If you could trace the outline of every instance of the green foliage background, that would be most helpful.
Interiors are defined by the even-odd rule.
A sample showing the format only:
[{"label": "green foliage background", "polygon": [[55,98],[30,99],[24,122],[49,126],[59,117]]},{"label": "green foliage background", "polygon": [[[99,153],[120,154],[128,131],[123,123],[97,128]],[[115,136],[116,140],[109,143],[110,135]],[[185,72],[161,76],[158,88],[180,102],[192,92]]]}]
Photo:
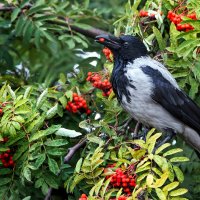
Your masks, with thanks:
[{"label": "green foliage background", "polygon": [[[129,117],[118,104],[113,94],[108,98],[104,98],[100,91],[94,89],[86,80],[88,71],[99,71],[103,70],[110,73],[112,69],[112,63],[107,62],[101,52],[101,47],[94,42],[94,36],[100,30],[112,33],[118,36],[123,33],[139,36],[147,46],[151,56],[165,64],[176,79],[181,88],[200,105],[199,89],[200,73],[199,35],[200,31],[200,20],[194,21],[184,17],[183,23],[189,23],[194,27],[194,31],[184,32],[179,32],[167,18],[167,12],[174,9],[178,4],[174,1],[164,0],[106,1],[89,1],[31,0],[9,0],[0,2],[0,103],[9,102],[3,110],[4,114],[0,119],[0,140],[4,137],[10,137],[6,144],[0,143],[0,153],[10,148],[13,152],[16,165],[13,169],[5,169],[0,162],[0,199],[43,199],[50,187],[55,189],[67,187],[67,180],[77,176],[81,172],[82,161],[96,152],[100,153],[106,149],[103,161],[99,165],[98,170],[110,162],[116,162],[120,167],[122,163],[118,156],[109,157],[115,146],[120,145],[131,138],[136,122],[132,122],[129,129],[123,129],[123,125]],[[177,138],[177,144],[169,148],[182,148],[184,152],[179,152],[179,157],[189,157],[189,162],[178,163],[174,165],[183,171],[185,180],[174,180],[182,182],[181,187],[185,187],[189,191],[186,196],[189,199],[198,199],[200,194],[200,168],[199,161],[193,150],[184,143],[181,139]],[[84,95],[92,111],[91,117],[84,114],[73,114],[66,111],[65,106],[72,97],[72,91]],[[85,148],[78,151],[68,164],[63,164],[63,160],[67,150],[83,138],[87,138],[88,142]],[[78,199],[82,192],[88,192],[93,186],[85,187],[81,182],[70,189],[74,193],[66,194],[68,199]],[[196,12],[198,20],[200,18],[200,0],[187,0],[186,4],[189,12]],[[163,14],[159,15],[155,19],[138,17],[140,9],[147,10],[161,10]],[[84,57],[85,52],[99,52],[100,57]],[[122,147],[121,160],[123,157],[123,153],[132,155],[128,147]],[[146,194],[152,194],[155,200],[162,192],[153,193],[149,190]],[[96,113],[101,115],[101,119],[95,120]],[[62,169],[60,176],[56,176],[60,168]],[[97,66],[92,65],[92,61],[97,61]],[[82,158],[78,166],[75,163]],[[73,68],[78,64],[78,71]],[[123,159],[123,163],[131,164]],[[153,152],[147,152],[148,156]],[[106,143],[107,139],[111,143]]]}]

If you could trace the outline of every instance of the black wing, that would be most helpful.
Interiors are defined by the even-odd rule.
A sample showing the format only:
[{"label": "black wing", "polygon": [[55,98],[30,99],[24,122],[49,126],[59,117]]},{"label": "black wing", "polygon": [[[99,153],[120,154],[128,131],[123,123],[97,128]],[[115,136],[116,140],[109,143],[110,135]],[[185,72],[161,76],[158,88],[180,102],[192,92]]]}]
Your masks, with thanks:
[{"label": "black wing", "polygon": [[200,109],[194,101],[190,98],[182,91],[174,86],[167,80],[163,77],[163,76],[159,71],[148,66],[144,66],[146,67],[142,67],[143,72],[151,77],[155,87],[154,88],[153,92],[152,97],[153,100],[161,105],[170,113],[175,117],[187,125],[195,130],[199,133],[200,131]]}]

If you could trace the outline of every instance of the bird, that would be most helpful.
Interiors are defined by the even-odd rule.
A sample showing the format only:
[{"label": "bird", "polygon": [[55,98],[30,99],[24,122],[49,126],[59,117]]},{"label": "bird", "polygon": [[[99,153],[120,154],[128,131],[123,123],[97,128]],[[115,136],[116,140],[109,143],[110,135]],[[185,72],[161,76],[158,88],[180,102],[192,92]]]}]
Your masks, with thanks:
[{"label": "bird", "polygon": [[163,139],[163,143],[172,139],[174,135],[178,134],[182,138],[200,154],[200,108],[178,85],[172,75],[164,65],[149,56],[147,49],[143,42],[137,36],[127,35],[122,35],[118,37],[109,34],[97,35],[95,41],[110,49],[113,54],[114,64],[113,70],[111,76],[111,82],[113,90],[121,106],[137,121],[148,127],[153,127],[165,134],[167,138]]}]

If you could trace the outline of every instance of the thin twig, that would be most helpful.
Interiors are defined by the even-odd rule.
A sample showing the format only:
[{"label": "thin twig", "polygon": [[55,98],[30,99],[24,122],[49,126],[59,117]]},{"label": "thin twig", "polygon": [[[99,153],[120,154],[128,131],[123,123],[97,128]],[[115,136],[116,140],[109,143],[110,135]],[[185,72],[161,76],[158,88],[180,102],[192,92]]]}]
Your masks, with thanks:
[{"label": "thin twig", "polygon": [[[72,147],[70,149],[69,147],[69,152],[67,154],[64,158],[64,164],[68,163],[76,152],[76,151],[85,145],[87,140],[85,137],[84,139],[83,139],[78,143]],[[52,193],[53,189],[51,188],[49,188],[48,193],[46,195],[44,200],[50,200],[51,198]],[[57,174],[59,176],[61,172],[61,168]]]}]

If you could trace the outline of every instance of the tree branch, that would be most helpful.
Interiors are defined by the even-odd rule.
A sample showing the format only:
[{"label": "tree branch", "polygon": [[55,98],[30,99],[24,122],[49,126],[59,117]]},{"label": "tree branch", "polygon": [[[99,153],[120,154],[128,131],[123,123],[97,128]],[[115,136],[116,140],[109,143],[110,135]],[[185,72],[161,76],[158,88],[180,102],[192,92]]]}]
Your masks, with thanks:
[{"label": "tree branch", "polygon": [[[72,22],[71,18],[66,20],[66,19],[62,17],[63,18],[59,18],[59,20],[54,21],[52,20],[46,21],[52,24],[54,24],[66,27],[71,29],[71,30],[81,34],[87,37],[89,37],[93,39],[98,35],[103,34],[109,34],[105,31],[97,28],[92,27],[91,29],[84,29],[74,25],[72,25],[68,22]],[[4,4],[0,4],[0,12],[7,12],[12,11],[17,7],[11,6],[4,6]],[[22,8],[24,9],[29,9],[33,6],[31,4],[27,4],[27,5]]]},{"label": "tree branch", "polygon": [[[69,152],[67,154],[64,158],[64,164],[68,163],[76,152],[76,151],[85,145],[87,140],[85,137],[84,139],[81,139],[83,140],[78,142],[80,143],[78,143],[72,147],[70,149],[69,147]],[[50,200],[51,198],[52,193],[53,189],[51,188],[49,188],[48,193],[46,195],[44,200]],[[61,168],[57,174],[59,176],[61,172]]]}]

